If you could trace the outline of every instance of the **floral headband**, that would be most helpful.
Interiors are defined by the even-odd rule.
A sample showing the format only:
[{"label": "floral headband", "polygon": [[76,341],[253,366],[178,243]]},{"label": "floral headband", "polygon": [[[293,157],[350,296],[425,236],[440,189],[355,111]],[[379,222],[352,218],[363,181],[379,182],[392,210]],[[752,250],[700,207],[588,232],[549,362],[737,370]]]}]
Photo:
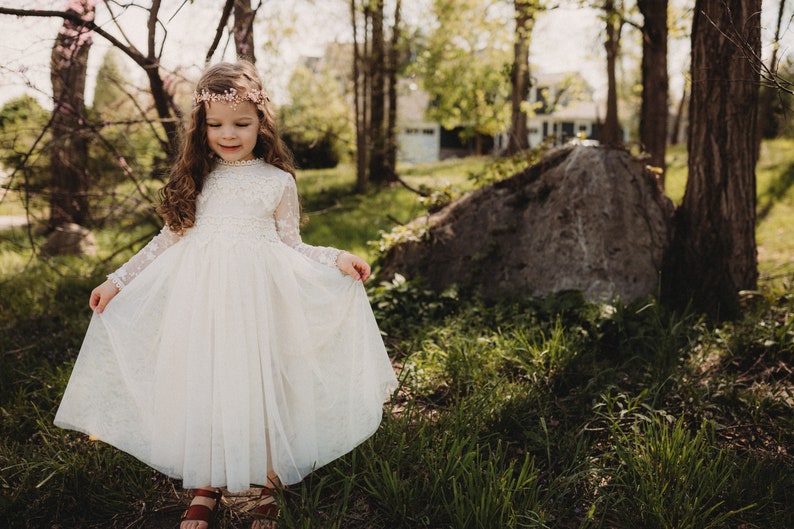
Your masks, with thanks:
[{"label": "floral headband", "polygon": [[254,89],[246,91],[244,95],[241,96],[236,88],[226,89],[223,93],[216,93],[210,92],[206,89],[202,89],[201,92],[195,91],[193,95],[194,106],[203,103],[208,104],[212,102],[221,102],[230,105],[234,111],[239,104],[246,101],[250,101],[256,105],[265,104],[269,99],[266,93],[262,90]]}]

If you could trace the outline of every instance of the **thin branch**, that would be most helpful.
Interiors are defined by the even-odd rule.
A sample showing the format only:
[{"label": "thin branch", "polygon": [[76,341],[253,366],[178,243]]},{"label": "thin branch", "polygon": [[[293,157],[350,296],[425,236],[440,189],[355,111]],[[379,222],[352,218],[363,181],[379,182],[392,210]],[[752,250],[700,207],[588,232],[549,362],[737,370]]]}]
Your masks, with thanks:
[{"label": "thin branch", "polygon": [[[118,19],[119,17],[113,10],[110,4],[109,0],[104,0],[105,7],[110,15],[114,25],[121,35],[127,42],[132,50],[141,55],[141,53],[134,45],[131,40],[126,34]],[[129,5],[123,7],[123,11],[126,11],[129,7]]]},{"label": "thin branch", "polygon": [[[771,67],[764,62],[762,58],[750,43],[746,39],[740,38],[739,33],[730,34],[724,30],[713,20],[708,15],[704,13],[706,20],[742,53],[745,59],[753,66],[763,83],[782,92],[794,95],[794,81],[785,79],[778,74],[774,65]],[[732,14],[729,9],[728,14],[731,24],[731,28],[735,28],[737,23],[733,19]],[[760,12],[755,15],[760,16]]]},{"label": "thin branch", "polygon": [[83,27],[103,37],[114,46],[123,52],[137,64],[145,68],[152,67],[151,61],[133,46],[127,45],[121,41],[91,20],[85,20],[78,14],[74,12],[47,10],[31,10],[0,7],[0,15],[9,15],[23,17],[60,18],[71,21],[77,26]]},{"label": "thin branch", "polygon": [[234,0],[227,0],[217,27],[214,39],[205,57],[205,64],[209,64],[216,50],[228,21],[234,5]]}]

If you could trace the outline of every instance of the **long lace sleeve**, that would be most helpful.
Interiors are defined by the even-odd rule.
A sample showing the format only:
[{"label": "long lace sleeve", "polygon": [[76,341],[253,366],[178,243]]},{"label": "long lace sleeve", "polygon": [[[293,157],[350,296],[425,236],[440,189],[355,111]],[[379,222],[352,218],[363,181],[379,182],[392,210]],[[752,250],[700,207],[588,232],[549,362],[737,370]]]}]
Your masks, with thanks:
[{"label": "long lace sleeve", "polygon": [[280,201],[274,213],[278,235],[283,242],[297,251],[318,262],[335,268],[337,259],[341,251],[335,248],[309,245],[302,242],[299,229],[300,221],[300,210],[296,184],[291,177],[286,179],[286,184]]},{"label": "long lace sleeve", "polygon": [[116,286],[120,290],[145,269],[153,260],[182,237],[171,230],[166,226],[145,246],[129,260],[117,270],[107,276]]}]

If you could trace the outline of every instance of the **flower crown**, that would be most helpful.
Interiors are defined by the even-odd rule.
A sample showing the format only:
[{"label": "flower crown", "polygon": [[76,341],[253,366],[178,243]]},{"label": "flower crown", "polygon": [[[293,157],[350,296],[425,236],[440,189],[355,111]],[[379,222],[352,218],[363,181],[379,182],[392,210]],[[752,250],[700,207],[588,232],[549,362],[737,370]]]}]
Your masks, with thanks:
[{"label": "flower crown", "polygon": [[242,97],[235,88],[228,89],[221,93],[214,93],[209,91],[205,88],[199,92],[194,90],[193,98],[194,106],[203,103],[208,104],[212,102],[221,102],[230,105],[234,111],[239,104],[245,101],[250,101],[256,105],[263,104],[270,100],[267,95],[263,90],[254,89],[246,91]]}]

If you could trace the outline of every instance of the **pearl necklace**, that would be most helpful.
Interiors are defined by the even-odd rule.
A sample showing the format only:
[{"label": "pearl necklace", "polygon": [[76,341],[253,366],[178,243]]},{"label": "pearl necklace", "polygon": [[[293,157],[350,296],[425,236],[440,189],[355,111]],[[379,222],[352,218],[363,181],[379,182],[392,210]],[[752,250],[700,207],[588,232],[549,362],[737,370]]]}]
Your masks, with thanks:
[{"label": "pearl necklace", "polygon": [[228,161],[218,158],[217,163],[221,165],[232,166],[247,166],[257,164],[262,162],[263,160],[257,158],[249,160]]}]

